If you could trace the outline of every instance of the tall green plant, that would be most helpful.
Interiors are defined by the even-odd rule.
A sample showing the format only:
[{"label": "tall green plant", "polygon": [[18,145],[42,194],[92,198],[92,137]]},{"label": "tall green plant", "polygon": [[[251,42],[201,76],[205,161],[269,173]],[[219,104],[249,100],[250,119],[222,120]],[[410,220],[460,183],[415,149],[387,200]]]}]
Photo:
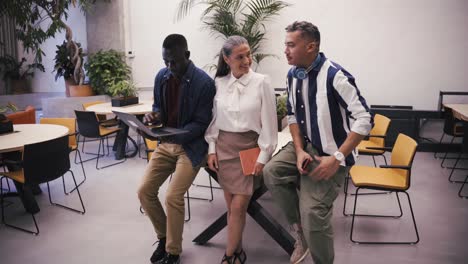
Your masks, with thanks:
[{"label": "tall green plant", "polygon": [[108,2],[111,0],[20,0],[0,0],[0,16],[4,15],[12,18],[16,25],[17,38],[21,41],[26,52],[35,54],[35,62],[42,63],[42,58],[45,54],[41,46],[47,39],[52,38],[59,32],[68,29],[64,21],[68,19],[70,7],[79,5],[83,12],[91,10],[91,5],[98,1],[103,1]]},{"label": "tall green plant", "polygon": [[98,94],[107,94],[112,95],[108,88],[115,84],[125,80],[130,80],[131,74],[131,68],[127,65],[125,61],[125,57],[123,53],[112,50],[107,51],[100,51],[96,53],[89,56],[88,61],[85,65],[90,84],[95,92]]},{"label": "tall green plant", "polygon": [[245,37],[249,43],[254,61],[258,64],[265,58],[275,55],[262,52],[262,45],[266,38],[266,23],[279,14],[281,10],[289,6],[285,1],[269,0],[181,0],[179,3],[175,20],[179,21],[189,14],[190,10],[196,5],[200,4],[207,6],[201,16],[202,22],[209,31],[213,34],[219,36],[225,39],[233,35],[239,35]]}]

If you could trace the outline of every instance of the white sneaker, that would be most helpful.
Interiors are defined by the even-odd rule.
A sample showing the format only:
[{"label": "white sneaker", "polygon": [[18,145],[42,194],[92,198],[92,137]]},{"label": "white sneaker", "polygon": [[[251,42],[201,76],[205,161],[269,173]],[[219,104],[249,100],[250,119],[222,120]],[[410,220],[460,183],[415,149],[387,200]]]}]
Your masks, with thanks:
[{"label": "white sneaker", "polygon": [[302,262],[306,257],[309,253],[309,250],[304,237],[301,227],[297,224],[293,224],[291,230],[292,228],[292,234],[296,241],[294,245],[294,250],[290,258],[290,260],[291,264],[297,264]]}]

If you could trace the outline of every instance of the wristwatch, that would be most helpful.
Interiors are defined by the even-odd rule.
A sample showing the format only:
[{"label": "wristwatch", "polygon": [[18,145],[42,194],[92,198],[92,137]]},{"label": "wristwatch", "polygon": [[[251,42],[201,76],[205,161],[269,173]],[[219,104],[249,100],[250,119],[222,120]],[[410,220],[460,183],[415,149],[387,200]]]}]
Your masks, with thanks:
[{"label": "wristwatch", "polygon": [[337,160],[340,162],[343,162],[345,159],[345,157],[343,153],[339,151],[336,151],[333,155],[336,159]]}]

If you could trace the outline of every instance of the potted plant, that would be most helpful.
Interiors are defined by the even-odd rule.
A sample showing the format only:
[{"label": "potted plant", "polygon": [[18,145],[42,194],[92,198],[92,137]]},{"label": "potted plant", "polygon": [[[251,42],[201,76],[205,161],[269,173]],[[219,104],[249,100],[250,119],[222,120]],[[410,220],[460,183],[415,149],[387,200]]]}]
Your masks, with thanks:
[{"label": "potted plant", "polygon": [[139,100],[138,100],[136,87],[132,81],[126,80],[122,80],[114,83],[110,85],[108,89],[108,93],[112,96],[111,103],[113,107],[119,107],[134,104],[138,104]]},{"label": "potted plant", "polygon": [[[61,45],[57,45],[56,55],[54,59],[55,63],[54,70],[56,73],[55,78],[56,82],[59,78],[63,77],[65,81],[66,95],[67,97],[74,96],[88,96],[93,95],[92,88],[88,85],[83,85],[84,73],[82,66],[83,57],[85,56],[81,47],[80,43],[75,42],[75,45],[71,45],[65,40]],[[76,61],[79,59],[79,62]]]},{"label": "potted plant", "polygon": [[27,60],[23,57],[18,63],[17,59],[10,55],[6,55],[0,58],[0,74],[4,74],[2,75],[3,80],[9,83],[11,93],[16,94],[22,93],[26,93],[30,92],[28,79],[34,76],[34,71],[36,68],[44,72],[45,70],[43,65],[39,63],[35,63],[24,65]]},{"label": "potted plant", "polygon": [[282,131],[285,126],[287,125],[287,121],[285,117],[286,117],[287,113],[287,97],[286,95],[282,95],[277,97],[276,102],[277,117],[278,125],[278,131]]},{"label": "potted plant", "polygon": [[107,94],[112,96],[112,94],[109,90],[112,85],[116,85],[122,81],[129,80],[131,76],[131,68],[126,64],[124,54],[114,50],[103,51],[101,50],[94,54],[90,55],[85,66],[89,79],[91,85],[96,94]]},{"label": "potted plant", "polygon": [[16,112],[18,111],[18,107],[14,104],[10,102],[8,102],[7,105],[1,106],[0,107],[0,114],[5,114],[9,112]]},{"label": "potted plant", "polygon": [[282,10],[291,5],[285,1],[273,0],[266,1],[264,0],[244,0],[230,1],[208,0],[180,0],[177,10],[176,20],[180,20],[189,14],[190,10],[199,4],[206,6],[201,16],[201,20],[205,27],[213,33],[220,36],[225,39],[233,35],[239,35],[245,37],[249,43],[253,60],[258,66],[262,60],[268,57],[276,57],[275,55],[262,52],[262,44],[266,37],[266,23],[279,14]]}]

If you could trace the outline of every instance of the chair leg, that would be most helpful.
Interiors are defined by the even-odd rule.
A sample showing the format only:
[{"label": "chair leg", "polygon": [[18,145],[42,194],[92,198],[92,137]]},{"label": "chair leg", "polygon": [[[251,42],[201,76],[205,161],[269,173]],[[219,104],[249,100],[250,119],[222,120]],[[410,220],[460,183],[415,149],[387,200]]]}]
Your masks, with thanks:
[{"label": "chair leg", "polygon": [[193,186],[200,187],[205,187],[210,188],[210,198],[196,197],[192,196],[191,199],[202,200],[203,200],[207,201],[212,202],[214,198],[213,189],[212,183],[211,177],[208,174],[209,181],[209,185],[197,185],[192,183]]},{"label": "chair leg", "polygon": [[28,233],[35,235],[39,235],[40,231],[35,218],[34,214],[30,213],[35,226],[35,230],[30,230],[17,226],[7,223],[4,210],[5,206],[4,207],[3,188],[3,182],[4,181],[0,180],[0,198],[1,216],[1,220],[4,225],[11,228]]},{"label": "chair leg", "polygon": [[372,157],[374,165],[374,167],[377,167],[375,159],[375,156],[374,155],[370,156]]},{"label": "chair leg", "polygon": [[459,197],[462,198],[468,199],[468,195],[462,195],[462,191],[466,183],[467,184],[468,182],[468,174],[463,182],[462,186],[461,186],[459,191],[458,194]]},{"label": "chair leg", "polygon": [[50,204],[61,207],[65,209],[66,209],[83,214],[85,214],[86,211],[84,205],[76,180],[74,176],[74,173],[70,170],[68,171],[71,173],[73,181],[75,185],[75,188],[76,190],[81,204],[82,210],[80,210],[66,206],[65,205],[53,202],[52,200],[49,182],[47,182],[48,194]]},{"label": "chair leg", "polygon": [[[78,185],[78,187],[82,185],[86,180],[87,179],[86,174],[85,172],[83,163],[79,149],[77,147],[75,154],[75,158],[77,155],[78,154],[81,166],[83,174],[83,179]],[[64,174],[62,177],[63,182],[63,186],[65,195],[67,195],[75,191],[76,189],[76,187],[71,190],[72,191],[67,192],[65,186]]]},{"label": "chair leg", "polygon": [[448,178],[449,182],[454,183],[461,183],[465,182],[463,181],[452,180],[452,176],[455,170],[455,169],[462,170],[465,168],[456,168],[457,165],[460,159],[461,159],[462,153],[460,152],[456,160],[454,165],[451,169],[451,172]]},{"label": "chair leg", "polygon": [[[440,163],[441,168],[445,168],[444,163],[447,158],[448,152],[449,151],[445,152],[445,153],[442,160],[441,165]],[[456,137],[452,137],[451,142],[450,140],[450,144],[452,144],[455,138]]]},{"label": "chair leg", "polygon": [[[442,135],[439,141],[439,146],[442,142],[443,138],[445,134],[446,133],[442,133]],[[441,157],[437,157],[437,153],[439,152],[434,152],[434,158],[436,159]]]},{"label": "chair leg", "polygon": [[[351,226],[350,239],[353,243],[360,244],[412,244],[410,245],[417,244],[419,241],[419,234],[413,210],[411,201],[408,193],[406,192],[402,192],[406,194],[408,201],[412,218],[413,223],[416,236],[416,240],[414,241],[382,241],[359,241],[354,239],[353,236],[355,217],[357,216],[361,216],[356,214],[357,202],[357,198],[358,196],[359,195],[355,195],[355,199],[352,217],[352,222]],[[356,194],[357,194],[360,188],[359,186],[356,191]]]},{"label": "chair leg", "polygon": [[[98,170],[113,166],[119,164],[120,164],[126,161],[126,156],[124,156],[124,159],[120,161],[110,164],[105,166],[99,167],[99,159],[100,155],[98,155],[96,161],[96,169]],[[98,149],[98,153],[100,153],[101,145],[103,149],[103,154],[102,158],[105,154],[105,145],[104,138],[101,138],[100,141]],[[108,148],[108,152],[110,152],[109,150]]]},{"label": "chair leg", "polygon": [[188,218],[183,220],[186,222],[187,222],[191,220],[191,216],[190,201],[191,198],[189,194],[189,190],[187,190],[187,197],[184,198],[187,198],[187,202],[188,214]]},{"label": "chair leg", "polygon": [[[345,209],[346,203],[343,209],[343,215],[346,216],[353,216],[354,213],[355,216],[366,217],[370,217],[389,218],[393,218],[398,219],[396,218],[401,218],[403,215],[402,209],[398,194],[396,195],[400,213],[399,215],[385,215],[367,214],[355,214],[355,212],[353,212],[353,214],[350,214],[346,213]],[[354,196],[359,195],[363,195],[363,193],[358,193],[359,190],[366,189],[364,188],[358,187],[353,195]],[[345,203],[346,201],[346,196],[345,198]],[[355,205],[356,203],[356,198],[355,200]]]}]

